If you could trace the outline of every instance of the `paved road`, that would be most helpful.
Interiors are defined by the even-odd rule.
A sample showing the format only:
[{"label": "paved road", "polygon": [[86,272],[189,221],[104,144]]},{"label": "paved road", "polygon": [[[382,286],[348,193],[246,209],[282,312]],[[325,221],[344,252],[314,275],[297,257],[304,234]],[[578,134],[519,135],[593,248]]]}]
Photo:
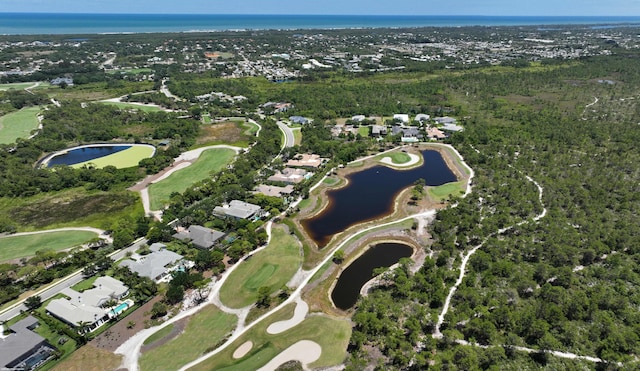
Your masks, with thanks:
[{"label": "paved road", "polygon": [[285,135],[285,139],[284,148],[289,147],[293,147],[295,144],[295,139],[294,134],[290,127],[288,126],[284,123],[278,120],[277,124],[280,129],[284,134]]},{"label": "paved road", "polygon": [[[64,289],[72,286],[78,283],[84,279],[82,275],[82,269],[69,275],[53,285],[40,290],[33,295],[40,295],[43,302],[58,294]],[[18,315],[23,311],[28,310],[24,304],[25,299],[17,303],[0,313],[0,321],[6,321]],[[112,260],[116,261],[122,259],[130,251],[132,252],[138,249],[148,241],[145,239],[139,239],[130,246],[126,248],[113,253],[110,256]]]}]

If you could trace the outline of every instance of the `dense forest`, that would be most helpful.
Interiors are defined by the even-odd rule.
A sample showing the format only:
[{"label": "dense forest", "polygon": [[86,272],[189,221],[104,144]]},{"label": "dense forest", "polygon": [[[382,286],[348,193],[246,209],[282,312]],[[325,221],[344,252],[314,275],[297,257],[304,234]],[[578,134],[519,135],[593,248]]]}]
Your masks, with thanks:
[{"label": "dense forest", "polygon": [[[554,350],[599,357],[611,367],[617,362],[634,362],[640,347],[638,246],[640,242],[638,210],[640,206],[638,160],[639,112],[636,102],[640,80],[634,54],[614,57],[599,57],[542,70],[516,69],[508,73],[479,72],[442,80],[450,99],[458,102],[468,116],[465,132],[450,139],[476,171],[472,195],[457,201],[459,206],[439,212],[432,228],[434,256],[414,275],[404,266],[388,274],[391,284],[378,288],[359,303],[353,318],[356,324],[351,342],[352,359],[349,368],[355,370],[375,358],[373,348],[381,350],[376,363],[383,369],[425,368],[433,361],[442,369],[593,368],[594,364],[556,358],[543,351]],[[481,243],[482,247],[471,257],[464,280],[453,297],[452,305],[441,328],[443,340],[431,339],[445,296],[457,277],[462,254]],[[514,350],[517,345],[540,350],[531,356]],[[485,348],[456,345],[458,339],[489,346]],[[540,203],[536,187],[526,176],[540,183],[544,191]],[[545,207],[548,215],[536,222],[531,219]],[[499,229],[516,226],[501,234]],[[604,78],[615,83],[602,83]]]}]

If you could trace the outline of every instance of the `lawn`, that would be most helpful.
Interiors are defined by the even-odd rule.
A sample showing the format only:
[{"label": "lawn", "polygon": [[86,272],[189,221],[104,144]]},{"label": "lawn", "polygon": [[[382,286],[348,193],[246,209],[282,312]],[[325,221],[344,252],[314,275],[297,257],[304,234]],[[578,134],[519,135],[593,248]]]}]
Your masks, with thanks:
[{"label": "lawn", "polygon": [[34,85],[35,83],[31,82],[28,82],[24,83],[16,83],[0,84],[0,91],[15,90],[21,90],[29,87]]},{"label": "lawn", "polygon": [[296,145],[300,145],[302,142],[302,133],[300,128],[292,130],[294,137],[294,144]]},{"label": "lawn", "polygon": [[174,327],[173,323],[159,330],[144,340],[143,344],[148,345],[162,339],[168,335],[172,332],[174,328]]},{"label": "lawn", "polygon": [[[309,340],[317,342],[322,348],[321,357],[315,362],[310,364],[310,368],[323,368],[341,364],[345,359],[348,342],[351,335],[351,324],[346,320],[341,320],[322,315],[310,316],[299,325],[280,334],[270,335],[266,333],[267,326],[276,321],[290,318],[293,313],[293,306],[289,306],[277,313],[269,320],[257,325],[223,351],[192,368],[189,370],[221,370],[228,371],[235,370],[240,371],[257,369],[264,365],[288,347],[301,340]],[[253,341],[253,347],[247,355],[237,360],[232,358],[233,352],[242,344],[249,340]]]},{"label": "lawn", "polygon": [[114,370],[118,368],[122,361],[122,357],[106,350],[97,348],[91,344],[87,344],[74,352],[70,356],[51,369],[55,371],[91,371]]},{"label": "lawn", "polygon": [[440,186],[434,187],[428,187],[428,193],[431,198],[435,201],[445,200],[451,195],[458,196],[464,194],[466,183],[462,182],[451,182]]},{"label": "lawn", "polygon": [[0,144],[7,144],[14,143],[19,138],[28,138],[33,130],[38,129],[39,123],[37,116],[40,111],[40,107],[36,106],[34,107],[24,108],[19,111],[10,113],[1,117],[0,118]]},{"label": "lawn", "polygon": [[[144,353],[140,359],[140,370],[176,370],[187,363],[196,359],[205,352],[213,350],[233,329],[236,323],[236,316],[225,313],[221,311],[213,305],[209,305],[192,316],[186,326],[185,331],[175,338],[160,346],[154,348]],[[154,337],[157,333],[150,336]]]},{"label": "lawn", "polygon": [[369,137],[370,135],[370,127],[368,126],[360,126],[358,129],[358,134],[359,134],[363,137]]},{"label": "lawn", "polygon": [[411,158],[407,153],[403,152],[390,152],[392,153],[387,153],[383,155],[379,156],[381,160],[382,159],[386,157],[390,157],[393,163],[396,164],[403,164],[408,162],[412,159]]},{"label": "lawn", "polygon": [[87,242],[97,237],[96,233],[85,231],[60,231],[62,232],[41,233],[41,234],[18,236],[10,236],[0,238],[0,262],[35,255],[36,251],[48,249],[57,251],[71,248]]},{"label": "lawn", "polygon": [[144,112],[153,112],[162,111],[162,108],[154,106],[133,104],[122,102],[100,102],[98,103],[106,104],[118,107],[122,109],[137,109]]},{"label": "lawn", "polygon": [[133,145],[131,148],[114,153],[110,155],[84,162],[71,165],[74,168],[79,168],[90,164],[96,168],[103,168],[107,166],[114,166],[119,169],[138,166],[138,163],[143,159],[152,157],[155,150],[153,147],[144,145]]},{"label": "lawn", "polygon": [[149,187],[150,201],[150,206],[152,210],[160,210],[169,199],[170,195],[174,192],[182,193],[190,186],[199,181],[206,179],[213,172],[217,172],[221,170],[232,161],[235,156],[235,150],[220,148],[205,150],[196,162],[185,168],[175,172],[165,179],[153,184]]},{"label": "lawn", "polygon": [[242,122],[241,124],[244,129],[245,129],[244,134],[244,135],[251,136],[255,136],[259,129],[259,126],[256,125],[250,122]]},{"label": "lawn", "polygon": [[302,261],[299,244],[295,237],[286,232],[282,226],[273,226],[271,242],[267,248],[257,253],[248,260],[241,263],[231,274],[220,290],[220,299],[226,305],[232,308],[241,308],[256,302],[258,295],[258,289],[263,286],[269,287],[272,294],[286,284],[299,268]]},{"label": "lawn", "polygon": [[99,275],[95,275],[95,276],[89,278],[85,280],[79,282],[71,287],[74,290],[78,292],[83,292],[94,287],[94,284],[96,280],[100,277]]}]

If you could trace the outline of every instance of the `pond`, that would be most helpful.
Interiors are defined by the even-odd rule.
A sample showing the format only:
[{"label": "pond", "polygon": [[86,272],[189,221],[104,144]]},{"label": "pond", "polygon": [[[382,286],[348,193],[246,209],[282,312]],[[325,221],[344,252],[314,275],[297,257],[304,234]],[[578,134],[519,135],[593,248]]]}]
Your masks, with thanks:
[{"label": "pond", "polygon": [[402,258],[411,256],[414,250],[408,245],[400,243],[381,243],[375,245],[368,250],[347,267],[341,274],[331,294],[331,297],[336,307],[343,310],[346,310],[354,306],[359,297],[362,286],[367,282],[372,279],[374,270],[381,267],[389,267],[395,264]]},{"label": "pond", "polygon": [[338,233],[353,225],[382,217],[393,212],[393,204],[398,193],[403,189],[411,185],[420,178],[424,179],[429,186],[437,186],[447,183],[457,181],[456,177],[449,168],[439,152],[434,150],[427,150],[422,152],[424,162],[422,166],[409,170],[397,170],[381,165],[347,175],[348,185],[342,188],[328,191],[329,204],[320,214],[301,222],[308,235],[316,242],[319,247],[324,247],[334,234]]},{"label": "pond", "polygon": [[97,159],[106,156],[131,148],[131,145],[106,145],[102,146],[84,146],[69,150],[59,155],[56,155],[49,160],[47,166],[52,167],[58,165],[72,165]]}]

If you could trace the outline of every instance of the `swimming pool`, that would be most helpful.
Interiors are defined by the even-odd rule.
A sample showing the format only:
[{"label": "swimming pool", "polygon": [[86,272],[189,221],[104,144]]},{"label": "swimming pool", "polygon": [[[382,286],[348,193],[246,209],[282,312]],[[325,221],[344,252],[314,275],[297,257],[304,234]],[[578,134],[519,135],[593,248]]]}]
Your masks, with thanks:
[{"label": "swimming pool", "polygon": [[113,316],[117,315],[124,311],[129,307],[129,303],[127,302],[123,302],[116,307],[110,311],[112,315]]}]

